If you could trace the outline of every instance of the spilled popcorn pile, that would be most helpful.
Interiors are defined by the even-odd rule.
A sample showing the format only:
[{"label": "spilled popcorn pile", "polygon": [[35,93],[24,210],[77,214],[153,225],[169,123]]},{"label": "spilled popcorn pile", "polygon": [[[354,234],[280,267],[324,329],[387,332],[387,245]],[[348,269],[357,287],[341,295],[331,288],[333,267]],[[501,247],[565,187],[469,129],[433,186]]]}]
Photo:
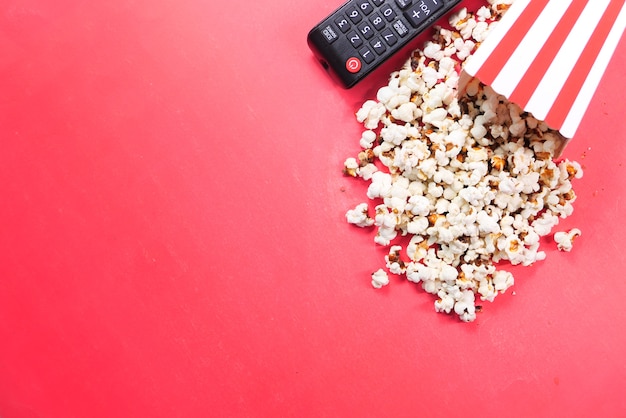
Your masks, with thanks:
[{"label": "spilled popcorn pile", "polygon": [[[362,203],[346,213],[347,221],[361,227],[377,227],[375,242],[390,249],[385,261],[388,270],[422,286],[425,291],[438,296],[434,306],[437,312],[456,313],[463,322],[476,319],[476,298],[490,302],[514,284],[512,273],[496,268],[495,263],[502,261],[528,266],[547,257],[540,249],[540,238],[549,234],[561,219],[571,215],[576,197],[570,180],[583,176],[580,164],[566,160],[557,163],[553,160],[563,145],[561,135],[475,79],[469,83],[463,96],[457,96],[460,68],[505,12],[512,0],[489,0],[490,6],[481,7],[475,14],[462,9],[450,18],[451,29],[437,28],[434,36],[423,49],[415,51],[402,70],[392,74],[388,84],[378,91],[377,100],[366,101],[357,113],[357,120],[366,126],[359,143],[363,149],[356,158],[347,158],[343,172],[370,182],[367,193],[369,199],[380,202],[371,214],[367,203]],[[557,235],[559,249],[570,251],[573,239],[581,232],[576,231]],[[387,272],[381,268],[372,275],[372,286],[379,288],[389,283]],[[393,244],[398,236],[408,237],[404,258],[402,246]]]}]

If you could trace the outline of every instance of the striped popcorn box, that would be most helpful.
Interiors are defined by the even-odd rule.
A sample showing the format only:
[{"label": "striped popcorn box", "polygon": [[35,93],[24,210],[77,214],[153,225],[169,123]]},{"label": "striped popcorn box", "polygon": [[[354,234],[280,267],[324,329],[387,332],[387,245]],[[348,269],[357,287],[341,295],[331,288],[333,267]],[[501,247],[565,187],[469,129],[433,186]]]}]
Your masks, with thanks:
[{"label": "striped popcorn box", "polygon": [[474,77],[493,88],[497,92],[558,131],[567,141],[573,137],[626,27],[626,13],[625,0],[516,0],[472,57],[467,60],[461,77],[460,90]]}]

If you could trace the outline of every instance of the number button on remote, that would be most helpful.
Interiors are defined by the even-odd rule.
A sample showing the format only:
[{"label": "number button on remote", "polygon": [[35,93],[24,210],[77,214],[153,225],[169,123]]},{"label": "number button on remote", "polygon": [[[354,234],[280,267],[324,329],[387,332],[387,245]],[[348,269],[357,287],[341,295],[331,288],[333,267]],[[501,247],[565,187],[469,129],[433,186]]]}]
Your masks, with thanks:
[{"label": "number button on remote", "polygon": [[348,18],[355,24],[357,24],[362,20],[362,16],[356,6],[352,6],[352,7],[348,9],[346,13],[347,13]]},{"label": "number button on remote", "polygon": [[373,40],[371,44],[374,50],[378,55],[382,55],[386,50],[386,48],[384,44],[381,39],[378,39],[374,41]]},{"label": "number button on remote", "polygon": [[397,43],[398,39],[395,35],[389,28],[385,28],[381,33],[382,36],[386,43],[390,46],[392,46]]},{"label": "number button on remote", "polygon": [[346,33],[350,28],[351,26],[347,19],[342,17],[343,18],[338,18],[334,21],[336,25],[342,33]]},{"label": "number button on remote", "polygon": [[366,46],[359,50],[359,53],[365,62],[369,64],[373,62],[375,60],[375,56],[373,52],[371,51],[369,47]]},{"label": "number button on remote", "polygon": [[391,6],[387,5],[386,5],[382,7],[381,7],[380,11],[388,22],[392,22],[397,15],[395,11]]},{"label": "number button on remote", "polygon": [[385,23],[383,19],[380,15],[376,13],[370,18],[372,23],[373,24],[375,29],[378,31],[382,30],[385,26]]},{"label": "number button on remote", "polygon": [[369,23],[365,22],[362,22],[358,27],[358,28],[360,32],[366,40],[368,40],[372,38],[374,34],[374,31]]},{"label": "number button on remote", "polygon": [[366,16],[373,12],[373,8],[371,4],[370,4],[368,0],[358,0],[357,3],[358,8],[360,9],[362,13],[366,15]]},{"label": "number button on remote", "polygon": [[354,30],[347,35],[350,42],[354,48],[356,48],[360,47],[363,43],[363,41],[361,37]]}]

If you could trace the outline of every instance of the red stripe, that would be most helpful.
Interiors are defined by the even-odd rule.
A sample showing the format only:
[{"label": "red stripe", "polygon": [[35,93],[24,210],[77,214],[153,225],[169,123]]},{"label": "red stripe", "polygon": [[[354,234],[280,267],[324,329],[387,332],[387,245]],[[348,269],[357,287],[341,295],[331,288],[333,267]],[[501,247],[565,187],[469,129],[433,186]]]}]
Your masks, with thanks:
[{"label": "red stripe", "polygon": [[576,64],[573,71],[569,76],[564,86],[547,116],[545,121],[551,127],[555,129],[560,129],[565,120],[579,93],[616,20],[626,0],[616,0],[611,2],[605,12],[586,46]]},{"label": "red stripe", "polygon": [[579,18],[588,2],[588,0],[574,0],[566,11],[557,25],[540,51],[534,59],[532,63],[509,98],[511,102],[516,103],[523,108],[526,106],[551,64]]},{"label": "red stripe", "polygon": [[489,57],[487,62],[483,63],[476,76],[484,83],[488,85],[492,84],[512,54],[525,36],[545,7],[549,0],[531,0],[520,16],[517,19],[500,42],[494,49]]}]

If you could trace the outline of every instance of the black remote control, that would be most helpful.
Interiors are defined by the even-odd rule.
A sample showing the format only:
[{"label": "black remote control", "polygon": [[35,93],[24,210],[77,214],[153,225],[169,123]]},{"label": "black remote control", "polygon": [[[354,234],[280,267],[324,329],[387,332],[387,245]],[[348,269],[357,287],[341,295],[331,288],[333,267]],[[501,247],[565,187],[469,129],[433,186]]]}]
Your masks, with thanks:
[{"label": "black remote control", "polygon": [[324,67],[335,75],[345,87],[350,88],[362,79],[423,31],[428,28],[460,2],[462,0],[350,0],[309,31],[307,42],[310,48]]}]

